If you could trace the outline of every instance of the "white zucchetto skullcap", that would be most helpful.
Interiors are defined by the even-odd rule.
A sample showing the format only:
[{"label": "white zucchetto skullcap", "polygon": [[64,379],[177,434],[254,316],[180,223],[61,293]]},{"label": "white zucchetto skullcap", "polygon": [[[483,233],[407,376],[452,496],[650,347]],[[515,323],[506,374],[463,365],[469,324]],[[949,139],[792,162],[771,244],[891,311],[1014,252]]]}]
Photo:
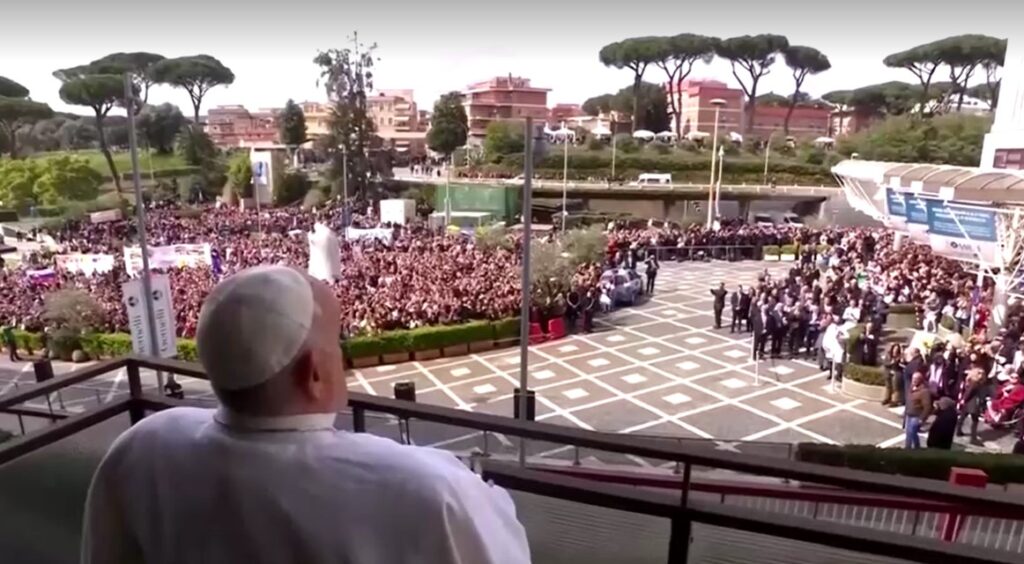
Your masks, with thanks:
[{"label": "white zucchetto skullcap", "polygon": [[310,282],[296,270],[281,266],[260,266],[244,270],[218,284],[205,300],[200,313],[197,334],[198,356],[214,387],[226,390],[239,390],[262,384],[288,367],[302,350],[310,334],[316,307]]}]

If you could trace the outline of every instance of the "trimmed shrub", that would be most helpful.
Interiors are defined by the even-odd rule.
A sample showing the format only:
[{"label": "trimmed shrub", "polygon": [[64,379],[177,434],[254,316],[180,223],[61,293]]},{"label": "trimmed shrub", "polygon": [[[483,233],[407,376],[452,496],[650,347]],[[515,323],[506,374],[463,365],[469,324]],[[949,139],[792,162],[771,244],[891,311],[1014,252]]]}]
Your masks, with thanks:
[{"label": "trimmed shrub", "polygon": [[600,139],[595,138],[591,138],[587,143],[588,150],[595,151],[599,151],[604,149],[608,145]]},{"label": "trimmed shrub", "polygon": [[947,481],[953,467],[980,469],[986,473],[990,482],[999,484],[1024,483],[1024,457],[1011,454],[983,453],[973,453],[962,451],[934,449],[885,449],[867,445],[830,445],[815,443],[799,443],[796,450],[796,460],[835,467],[840,467],[873,472]]},{"label": "trimmed shrub", "polygon": [[520,334],[520,318],[512,318],[491,322],[493,332],[493,340],[500,341],[514,339],[518,339]]},{"label": "trimmed shrub", "polygon": [[18,348],[27,351],[39,351],[43,349],[42,337],[39,333],[35,333],[19,330],[15,330],[14,332],[16,344]]},{"label": "trimmed shrub", "polygon": [[768,256],[779,256],[781,251],[781,247],[774,245],[768,245],[763,247],[763,255]]},{"label": "trimmed shrub", "polygon": [[53,332],[49,339],[49,348],[52,358],[58,359],[64,361],[71,361],[73,352],[82,348],[80,335],[70,330],[61,328]]},{"label": "trimmed shrub", "polygon": [[377,356],[394,353],[404,352],[411,349],[409,331],[393,331],[375,335],[354,337],[341,342],[344,355],[350,358],[357,358]]},{"label": "trimmed shrub", "polygon": [[198,361],[198,355],[195,341],[190,339],[179,338],[177,342],[177,351],[179,360],[194,362]]},{"label": "trimmed shrub", "polygon": [[287,171],[283,176],[276,191],[273,195],[274,205],[288,205],[302,202],[306,194],[310,191],[312,184],[304,172],[296,171]]},{"label": "trimmed shrub", "polygon": [[878,386],[885,387],[886,371],[884,367],[874,367],[851,363],[847,363],[843,369],[843,377],[859,383],[870,386]]},{"label": "trimmed shrub", "polygon": [[791,255],[795,255],[798,253],[798,249],[797,245],[792,244],[782,245],[780,250],[782,254]]},{"label": "trimmed shrub", "polygon": [[0,222],[16,222],[19,220],[19,216],[16,210],[10,209],[0,209]]}]

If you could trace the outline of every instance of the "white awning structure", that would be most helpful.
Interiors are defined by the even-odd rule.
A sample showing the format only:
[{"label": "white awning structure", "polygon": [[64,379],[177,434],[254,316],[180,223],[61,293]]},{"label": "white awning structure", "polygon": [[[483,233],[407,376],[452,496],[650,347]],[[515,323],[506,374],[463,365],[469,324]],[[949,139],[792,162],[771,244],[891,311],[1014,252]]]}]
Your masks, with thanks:
[{"label": "white awning structure", "polygon": [[651,140],[655,138],[655,134],[648,130],[637,130],[633,132],[633,137],[639,139],[647,140]]},{"label": "white awning structure", "polygon": [[672,141],[676,139],[676,135],[674,132],[666,130],[656,134],[656,138],[660,140]]},{"label": "white awning structure", "polygon": [[591,134],[597,137],[603,137],[610,136],[612,132],[610,129],[599,122],[591,131]]},{"label": "white awning structure", "polygon": [[710,137],[710,133],[693,130],[686,134],[686,138],[693,141],[703,140]]},{"label": "white awning structure", "polygon": [[742,143],[743,141],[743,136],[740,134],[736,132],[729,132],[729,137],[731,142],[738,143]]}]

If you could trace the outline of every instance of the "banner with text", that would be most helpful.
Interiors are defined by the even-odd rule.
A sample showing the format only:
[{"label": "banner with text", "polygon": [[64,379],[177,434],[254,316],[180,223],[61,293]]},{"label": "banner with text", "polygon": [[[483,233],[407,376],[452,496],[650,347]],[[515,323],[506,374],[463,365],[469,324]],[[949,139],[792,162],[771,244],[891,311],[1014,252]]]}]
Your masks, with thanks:
[{"label": "banner with text", "polygon": [[[165,246],[149,247],[149,265],[151,269],[164,270],[175,268],[181,268],[203,266],[212,267],[212,259],[211,246],[207,244],[181,244]],[[124,257],[126,270],[129,275],[134,277],[142,271],[142,257],[141,250],[137,247],[124,247]]]},{"label": "banner with text", "polygon": [[75,253],[73,254],[58,255],[54,257],[56,266],[61,270],[68,272],[81,273],[90,276],[97,273],[107,273],[114,269],[115,259],[114,255],[106,254],[93,254]]},{"label": "banner with text", "polygon": [[934,251],[939,254],[957,259],[981,263],[994,267],[1003,267],[1002,245],[998,242],[997,223],[999,214],[994,210],[948,202],[938,199],[926,199],[929,241]]},{"label": "banner with text", "polygon": [[907,210],[906,196],[902,193],[898,192],[892,188],[886,188],[887,214],[895,218],[906,218]]}]

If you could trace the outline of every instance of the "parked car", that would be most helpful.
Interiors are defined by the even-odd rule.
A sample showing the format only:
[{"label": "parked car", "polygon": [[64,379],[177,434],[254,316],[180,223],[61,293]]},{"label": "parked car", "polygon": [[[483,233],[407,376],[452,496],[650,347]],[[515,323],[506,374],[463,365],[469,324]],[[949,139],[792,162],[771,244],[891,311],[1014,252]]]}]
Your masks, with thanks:
[{"label": "parked car", "polygon": [[643,286],[643,279],[638,273],[632,270],[619,268],[605,271],[601,276],[600,283],[611,287],[609,295],[612,301],[613,305],[623,304],[634,305],[642,292]]},{"label": "parked car", "polygon": [[752,217],[752,221],[754,225],[764,227],[770,227],[776,224],[771,215],[766,213],[755,213]]},{"label": "parked car", "polygon": [[797,227],[802,227],[804,224],[803,218],[798,215],[794,213],[785,213],[782,218],[782,224],[789,225]]}]

